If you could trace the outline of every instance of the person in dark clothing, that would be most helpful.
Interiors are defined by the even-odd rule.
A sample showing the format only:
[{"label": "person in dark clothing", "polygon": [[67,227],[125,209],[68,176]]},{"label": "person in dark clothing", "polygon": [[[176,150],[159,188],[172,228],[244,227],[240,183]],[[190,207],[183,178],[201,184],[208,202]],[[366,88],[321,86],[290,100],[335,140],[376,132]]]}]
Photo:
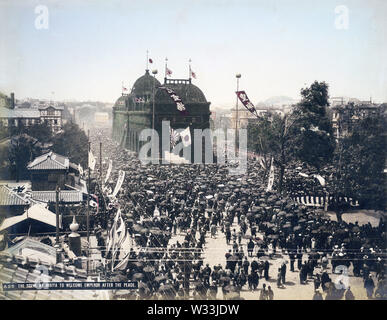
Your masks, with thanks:
[{"label": "person in dark clothing", "polygon": [[320,276],[321,275],[317,274],[316,275],[314,279],[314,287],[315,291],[319,288],[321,283]]},{"label": "person in dark clothing", "polygon": [[259,267],[258,262],[254,259],[251,263],[251,272],[257,271]]},{"label": "person in dark clothing", "polygon": [[285,284],[286,280],[286,265],[284,262],[281,266],[281,280],[282,284]]},{"label": "person in dark clothing", "polygon": [[247,258],[246,256],[245,259],[242,264],[244,272],[246,273],[244,274],[248,274],[248,270],[250,263]]},{"label": "person in dark clothing", "polygon": [[327,290],[326,283],[331,282],[331,280],[327,272],[325,271],[324,271],[321,277],[321,286],[324,291],[326,291]]},{"label": "person in dark clothing", "polygon": [[300,271],[301,270],[302,264],[302,258],[303,254],[301,249],[298,249],[297,254],[297,267]]},{"label": "person in dark clothing", "polygon": [[252,255],[254,248],[255,245],[252,239],[251,238],[247,245],[248,256],[251,257],[252,257]]},{"label": "person in dark clothing", "polygon": [[366,290],[368,299],[371,299],[373,295],[373,293],[375,286],[374,282],[371,277],[370,275],[369,275],[364,282],[364,286]]},{"label": "person in dark clothing", "polygon": [[269,278],[269,271],[270,265],[268,261],[266,260],[264,264],[264,277],[267,282]]}]

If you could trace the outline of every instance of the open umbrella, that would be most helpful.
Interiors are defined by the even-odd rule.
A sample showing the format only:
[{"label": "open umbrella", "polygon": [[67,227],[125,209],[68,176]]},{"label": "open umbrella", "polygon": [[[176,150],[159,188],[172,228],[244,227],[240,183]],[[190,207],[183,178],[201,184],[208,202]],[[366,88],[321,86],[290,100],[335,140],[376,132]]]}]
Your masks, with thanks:
[{"label": "open umbrella", "polygon": [[158,275],[160,276],[155,277],[155,281],[160,282],[167,280],[167,277],[164,275]]},{"label": "open umbrella", "polygon": [[143,271],[147,273],[150,273],[156,270],[154,268],[150,266],[145,266],[147,267],[144,267]]},{"label": "open umbrella", "polygon": [[132,280],[139,280],[144,278],[144,274],[140,273],[136,273],[132,276]]}]

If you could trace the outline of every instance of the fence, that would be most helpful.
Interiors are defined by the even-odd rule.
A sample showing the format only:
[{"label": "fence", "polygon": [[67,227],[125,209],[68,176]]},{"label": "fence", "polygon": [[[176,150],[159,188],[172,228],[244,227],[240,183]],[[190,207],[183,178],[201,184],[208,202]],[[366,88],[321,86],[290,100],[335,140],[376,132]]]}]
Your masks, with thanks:
[{"label": "fence", "polygon": [[[333,198],[333,196],[293,196],[292,199],[298,203],[310,207],[314,207],[323,208],[325,207],[325,203],[328,202],[328,207],[331,202],[332,202]],[[348,197],[340,197],[339,200],[340,201],[344,200],[348,204],[353,207],[357,207],[359,206],[359,202],[358,201]]]}]

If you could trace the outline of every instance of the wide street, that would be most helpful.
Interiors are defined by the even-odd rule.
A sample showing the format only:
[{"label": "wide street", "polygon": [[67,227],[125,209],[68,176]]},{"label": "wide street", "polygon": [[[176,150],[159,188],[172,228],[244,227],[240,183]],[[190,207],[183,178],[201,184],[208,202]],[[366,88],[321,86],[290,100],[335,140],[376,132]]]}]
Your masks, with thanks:
[{"label": "wide street", "polygon": [[[313,279],[308,279],[307,284],[300,284],[298,268],[295,262],[295,272],[290,272],[289,262],[289,258],[287,254],[282,254],[278,249],[276,255],[269,260],[270,266],[269,272],[270,278],[267,282],[264,278],[259,280],[258,290],[253,292],[248,289],[246,284],[240,294],[240,297],[247,300],[255,300],[259,299],[260,291],[265,282],[266,288],[270,285],[274,293],[274,300],[311,300],[314,293],[314,286]],[[204,265],[208,263],[211,267],[215,265],[221,264],[224,269],[226,262],[225,253],[232,248],[232,245],[227,245],[225,236],[218,227],[218,230],[215,238],[211,238],[209,232],[207,233],[206,242],[204,249],[203,258]],[[363,286],[363,282],[362,278],[354,277],[352,271],[352,265],[349,269],[349,277],[348,282],[356,299],[360,300],[367,299],[366,292]],[[277,288],[277,271],[283,261],[287,261],[286,283],[284,287]],[[169,244],[177,243],[175,241],[183,242],[185,233],[178,232],[177,235],[172,237]],[[339,275],[332,274],[331,265],[328,263],[328,273],[334,283]],[[247,240],[242,238],[242,244],[244,252],[247,253]],[[219,287],[217,299],[223,299],[223,293]],[[239,227],[235,220],[231,228],[235,228],[238,233]],[[321,272],[322,268],[318,266],[313,273]],[[325,299],[325,294],[320,287],[319,289]],[[304,253],[303,262],[308,256]],[[257,232],[258,237],[262,237],[261,233]],[[250,262],[254,259],[249,257],[248,259]],[[246,235],[250,235],[249,229]],[[352,218],[355,219],[354,215]]]}]

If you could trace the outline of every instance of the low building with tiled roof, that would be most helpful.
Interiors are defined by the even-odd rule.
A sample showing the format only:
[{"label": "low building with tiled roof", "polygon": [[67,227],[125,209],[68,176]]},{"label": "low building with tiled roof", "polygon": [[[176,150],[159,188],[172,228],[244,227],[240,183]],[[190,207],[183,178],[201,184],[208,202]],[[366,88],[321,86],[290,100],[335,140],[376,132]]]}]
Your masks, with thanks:
[{"label": "low building with tiled roof", "polygon": [[30,172],[32,189],[34,191],[51,191],[55,190],[57,185],[63,190],[68,189],[68,186],[74,187],[81,184],[79,176],[78,166],[69,162],[69,158],[51,151],[36,158],[27,165],[27,170]]},{"label": "low building with tiled roof", "polygon": [[4,217],[17,214],[21,214],[25,209],[25,208],[30,206],[31,202],[23,193],[17,193],[7,186],[3,185],[0,185],[0,216]]},{"label": "low building with tiled roof", "polygon": [[[59,195],[59,202],[66,204],[70,204],[79,203],[83,201],[83,195],[81,191],[73,190],[60,190]],[[32,199],[38,201],[46,203],[53,202],[57,201],[56,200],[56,191],[31,191]]]}]

